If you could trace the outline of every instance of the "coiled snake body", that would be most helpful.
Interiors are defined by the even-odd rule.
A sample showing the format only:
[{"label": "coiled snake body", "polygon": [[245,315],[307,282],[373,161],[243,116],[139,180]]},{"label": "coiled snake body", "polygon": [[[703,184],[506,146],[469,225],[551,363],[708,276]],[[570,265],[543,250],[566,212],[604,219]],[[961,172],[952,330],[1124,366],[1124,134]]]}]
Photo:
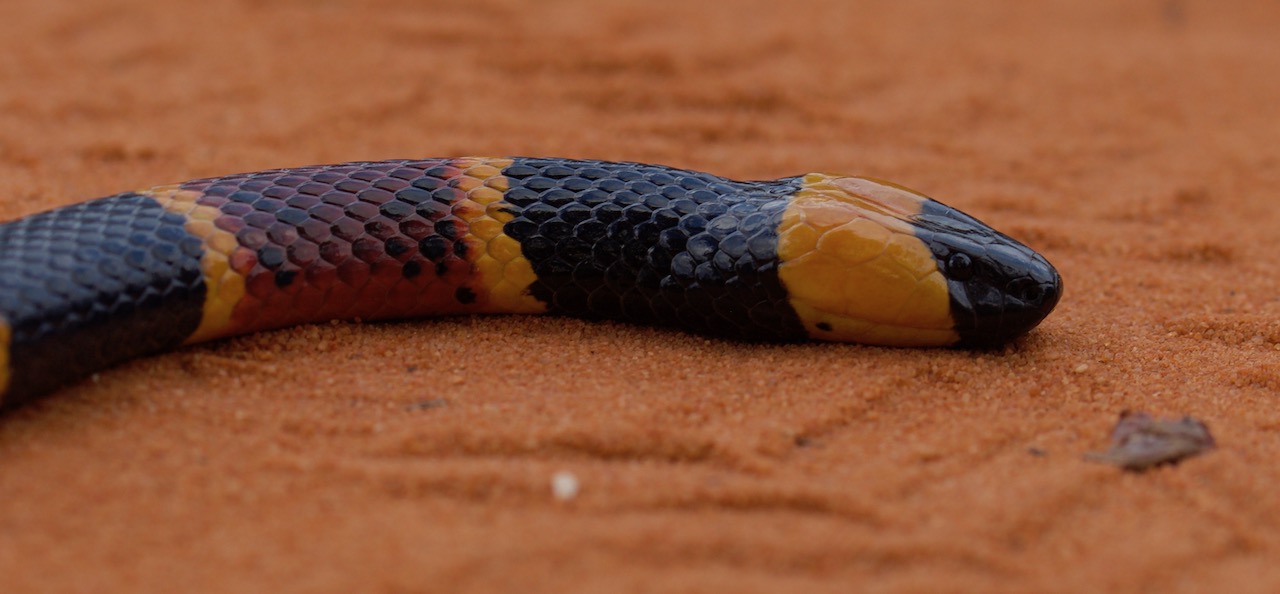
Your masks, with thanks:
[{"label": "coiled snake body", "polygon": [[828,340],[904,346],[978,345],[1002,342],[1032,329],[1053,309],[1061,292],[1061,277],[1043,257],[967,215],[899,186],[864,178],[817,174],[743,183],[699,172],[646,164],[535,158],[457,158],[366,162],[253,172],[128,192],[38,214],[0,225],[0,403],[9,407],[131,358],[220,337],[331,319],[381,319],[468,313],[548,313],[667,325],[730,338],[773,341]]}]

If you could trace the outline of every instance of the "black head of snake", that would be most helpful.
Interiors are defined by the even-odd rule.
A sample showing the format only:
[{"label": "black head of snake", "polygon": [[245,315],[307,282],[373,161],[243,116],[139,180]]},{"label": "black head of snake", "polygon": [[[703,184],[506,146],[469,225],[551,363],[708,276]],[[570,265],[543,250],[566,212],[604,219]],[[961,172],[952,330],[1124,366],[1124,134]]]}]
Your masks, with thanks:
[{"label": "black head of snake", "polygon": [[928,244],[948,283],[952,314],[962,344],[977,346],[1002,343],[1032,329],[1055,308],[1062,294],[1062,280],[1055,268],[1040,254],[964,213],[931,200],[924,204],[921,214],[912,221],[918,236]]}]

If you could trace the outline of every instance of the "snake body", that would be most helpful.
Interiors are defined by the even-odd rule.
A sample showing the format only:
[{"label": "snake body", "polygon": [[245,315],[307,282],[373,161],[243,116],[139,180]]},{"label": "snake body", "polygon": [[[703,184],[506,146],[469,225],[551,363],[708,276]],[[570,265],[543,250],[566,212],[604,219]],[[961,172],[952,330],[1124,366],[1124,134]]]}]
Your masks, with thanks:
[{"label": "snake body", "polygon": [[900,186],[868,179],[815,173],[766,181],[736,181],[705,173],[646,164],[559,159],[470,157],[349,163],[245,173],[127,192],[30,216],[0,225],[0,404],[17,405],[129,359],[221,337],[332,319],[383,319],[470,313],[546,313],[674,326],[711,335],[754,341],[830,340],[905,346],[977,345],[1004,342],[1036,326],[1059,301],[1061,278],[1043,256],[966,215]]}]

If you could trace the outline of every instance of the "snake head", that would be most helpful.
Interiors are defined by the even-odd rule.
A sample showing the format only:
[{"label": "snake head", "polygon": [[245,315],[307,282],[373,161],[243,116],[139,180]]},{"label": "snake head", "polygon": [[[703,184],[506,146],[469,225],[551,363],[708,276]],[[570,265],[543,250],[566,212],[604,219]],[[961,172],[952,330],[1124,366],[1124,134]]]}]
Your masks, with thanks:
[{"label": "snake head", "polygon": [[911,219],[915,235],[928,246],[947,282],[951,313],[961,346],[987,346],[1003,343],[1034,328],[1055,308],[1062,293],[1062,280],[1058,272],[1042,255],[971,216],[931,199],[921,202],[921,213]]},{"label": "snake head", "polygon": [[912,190],[883,181],[857,177],[808,174],[779,225],[779,275],[788,291],[790,302],[811,338],[899,346],[987,346],[1006,342],[1036,327],[1055,307],[1062,292],[1061,277],[1042,255],[974,218]]}]

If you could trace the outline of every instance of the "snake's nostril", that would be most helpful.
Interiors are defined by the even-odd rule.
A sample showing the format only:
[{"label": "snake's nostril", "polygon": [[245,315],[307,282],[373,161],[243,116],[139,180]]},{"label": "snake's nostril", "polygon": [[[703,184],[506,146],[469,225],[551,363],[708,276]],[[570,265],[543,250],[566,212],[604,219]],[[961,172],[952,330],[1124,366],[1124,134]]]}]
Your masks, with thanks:
[{"label": "snake's nostril", "polygon": [[1056,282],[1052,282],[1040,284],[1043,301],[1045,303],[1056,304],[1060,293],[1060,285]]},{"label": "snake's nostril", "polygon": [[1011,282],[1006,289],[1008,295],[1026,306],[1035,308],[1042,305],[1056,303],[1059,290],[1058,284],[1054,282],[1038,282],[1031,278],[1024,277]]},{"label": "snake's nostril", "polygon": [[1023,277],[1011,281],[1006,287],[1006,293],[1014,299],[1024,304],[1033,304],[1041,298],[1042,294],[1042,290],[1040,286],[1031,279],[1027,277]]},{"label": "snake's nostril", "polygon": [[1044,294],[1041,286],[1032,284],[1024,290],[1022,300],[1029,303],[1038,302]]}]

